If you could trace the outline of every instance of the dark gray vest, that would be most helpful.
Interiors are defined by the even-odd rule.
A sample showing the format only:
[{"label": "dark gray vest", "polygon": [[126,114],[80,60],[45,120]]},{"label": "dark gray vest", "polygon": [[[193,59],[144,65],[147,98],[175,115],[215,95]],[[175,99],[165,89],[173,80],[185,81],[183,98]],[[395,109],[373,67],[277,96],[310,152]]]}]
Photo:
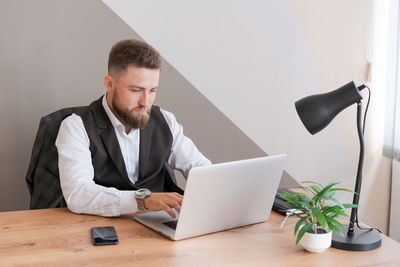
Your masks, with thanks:
[{"label": "dark gray vest", "polygon": [[113,187],[120,190],[136,190],[140,188],[147,188],[154,192],[175,192],[184,193],[181,189],[174,184],[175,177],[173,172],[166,163],[170,154],[173,138],[168,125],[159,107],[153,106],[148,124],[145,128],[140,130],[139,176],[137,181],[134,185],[129,179],[124,161],[114,129],[102,105],[102,97],[92,103],[87,107],[76,113],[82,118],[85,128],[90,140],[90,148],[94,170],[94,180],[96,184],[108,187]]}]

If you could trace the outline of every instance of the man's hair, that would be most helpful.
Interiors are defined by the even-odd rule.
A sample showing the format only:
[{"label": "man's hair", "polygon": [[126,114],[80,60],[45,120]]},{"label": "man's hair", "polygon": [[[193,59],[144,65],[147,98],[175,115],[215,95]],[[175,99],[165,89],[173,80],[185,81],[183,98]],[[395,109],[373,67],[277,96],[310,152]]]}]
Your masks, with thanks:
[{"label": "man's hair", "polygon": [[109,55],[108,66],[108,73],[110,74],[111,71],[125,71],[129,65],[133,65],[140,68],[156,69],[160,69],[161,63],[161,59],[160,55],[153,47],[146,43],[138,40],[132,39],[120,41],[114,45],[111,50]]}]

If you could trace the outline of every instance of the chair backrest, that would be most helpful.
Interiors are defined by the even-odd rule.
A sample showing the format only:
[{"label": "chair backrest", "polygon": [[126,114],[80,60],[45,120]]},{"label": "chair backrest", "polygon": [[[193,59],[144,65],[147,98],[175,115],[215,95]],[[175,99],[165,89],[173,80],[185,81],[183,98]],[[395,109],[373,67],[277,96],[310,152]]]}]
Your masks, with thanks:
[{"label": "chair backrest", "polygon": [[71,107],[56,111],[42,118],[41,119],[38,131],[34,143],[32,151],[31,158],[26,177],[26,180],[30,194],[31,194],[30,209],[54,208],[59,207],[66,207],[66,203],[63,197],[60,185],[58,163],[58,153],[55,144],[61,122],[67,117],[82,107]]}]

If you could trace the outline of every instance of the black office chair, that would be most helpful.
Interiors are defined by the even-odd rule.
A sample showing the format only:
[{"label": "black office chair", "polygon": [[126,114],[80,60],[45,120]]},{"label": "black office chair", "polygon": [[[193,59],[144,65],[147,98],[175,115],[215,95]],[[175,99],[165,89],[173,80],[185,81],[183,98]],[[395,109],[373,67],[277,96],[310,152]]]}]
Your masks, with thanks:
[{"label": "black office chair", "polygon": [[70,108],[65,108],[54,112],[46,116],[41,118],[39,127],[32,150],[31,158],[26,177],[26,180],[31,197],[30,205],[30,209],[56,208],[61,207],[68,207],[63,197],[60,185],[58,163],[58,153],[55,144],[61,122],[67,117],[82,107],[72,107]]}]

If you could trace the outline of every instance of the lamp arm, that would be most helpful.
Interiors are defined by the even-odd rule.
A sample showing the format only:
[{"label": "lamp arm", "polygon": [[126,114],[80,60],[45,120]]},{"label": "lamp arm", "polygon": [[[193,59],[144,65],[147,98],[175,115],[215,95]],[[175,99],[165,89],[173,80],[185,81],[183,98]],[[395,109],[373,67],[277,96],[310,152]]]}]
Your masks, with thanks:
[{"label": "lamp arm", "polygon": [[[359,137],[360,147],[359,161],[358,165],[355,189],[356,194],[354,194],[353,200],[353,204],[354,204],[358,205],[359,201],[361,188],[362,178],[362,173],[364,157],[364,137],[362,123],[362,108],[361,101],[360,101],[358,102],[357,103],[357,128]],[[350,221],[347,235],[349,236],[353,236],[354,234],[354,223],[356,223],[356,217],[358,209],[358,207],[353,207],[351,213]]]}]

